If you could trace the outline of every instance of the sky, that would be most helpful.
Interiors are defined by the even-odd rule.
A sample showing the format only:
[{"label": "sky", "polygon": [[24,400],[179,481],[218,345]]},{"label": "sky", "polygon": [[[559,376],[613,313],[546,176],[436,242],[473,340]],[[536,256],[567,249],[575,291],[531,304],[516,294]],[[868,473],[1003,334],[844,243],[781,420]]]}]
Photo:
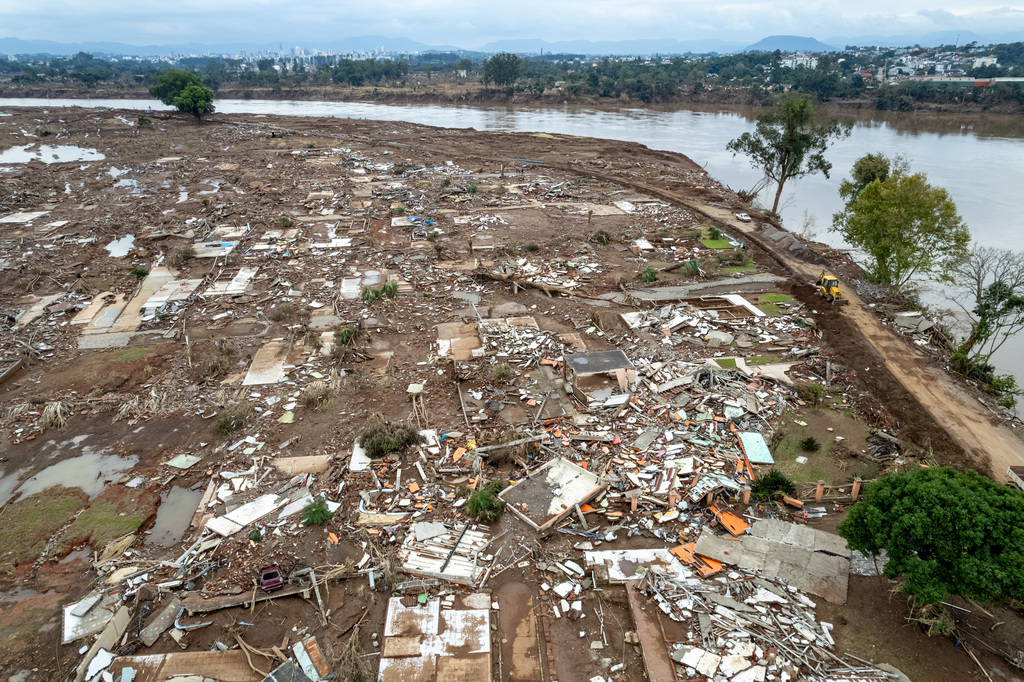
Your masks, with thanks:
[{"label": "sky", "polygon": [[510,3],[491,0],[297,0],[131,0],[48,0],[44,2],[0,0],[0,36],[73,42],[113,41],[137,45],[197,42],[280,42],[315,47],[314,42],[366,35],[406,38],[433,45],[447,44],[470,49],[503,38],[537,38],[547,40],[617,40],[652,38],[701,39],[710,38],[751,43],[769,35],[786,34],[819,38],[916,34],[950,30],[1024,37],[1024,0],[1017,5],[956,0],[913,0],[895,3],[890,0],[771,0],[629,0],[518,0]]}]

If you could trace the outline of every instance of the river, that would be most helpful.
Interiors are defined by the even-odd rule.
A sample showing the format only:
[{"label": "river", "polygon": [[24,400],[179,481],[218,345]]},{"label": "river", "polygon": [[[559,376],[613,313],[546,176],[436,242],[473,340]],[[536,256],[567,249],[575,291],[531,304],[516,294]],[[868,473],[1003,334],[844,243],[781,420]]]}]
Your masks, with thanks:
[{"label": "river", "polygon": [[[1024,232],[1015,198],[1024,174],[1024,116],[894,114],[879,112],[857,112],[839,115],[854,117],[852,135],[834,145],[827,154],[833,165],[832,177],[814,176],[789,183],[784,193],[781,213],[786,228],[799,233],[808,223],[816,239],[838,247],[846,246],[839,235],[830,231],[831,215],[842,207],[836,188],[856,159],[869,151],[903,155],[914,170],[926,173],[931,183],[948,189],[978,244],[1024,251]],[[411,122],[449,128],[470,128],[494,131],[533,131],[635,141],[653,148],[682,152],[706,168],[713,177],[735,189],[750,189],[760,177],[743,157],[735,157],[725,149],[728,141],[753,128],[753,122],[760,110],[749,108],[646,108],[600,109],[568,106],[556,108],[413,105],[303,101],[216,100],[217,111],[225,113],[336,117]],[[0,99],[0,107],[25,106],[50,107],[83,106],[137,109],[166,109],[159,102],[146,100]],[[1024,337],[1009,341],[992,360],[1000,370],[1014,373],[1024,385]],[[923,296],[934,306],[953,307],[933,286]]]}]

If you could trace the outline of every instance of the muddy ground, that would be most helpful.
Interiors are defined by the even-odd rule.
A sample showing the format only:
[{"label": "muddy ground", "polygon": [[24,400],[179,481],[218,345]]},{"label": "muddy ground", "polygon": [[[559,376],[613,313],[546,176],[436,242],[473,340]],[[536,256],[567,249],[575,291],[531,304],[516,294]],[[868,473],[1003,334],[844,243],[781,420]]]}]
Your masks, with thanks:
[{"label": "muddy ground", "polygon": [[[535,134],[490,134],[396,123],[257,116],[214,116],[200,125],[178,118],[140,119],[137,111],[9,110],[0,120],[0,150],[30,144],[94,149],[106,158],[0,165],[0,214],[46,211],[45,217],[2,225],[0,305],[4,314],[0,395],[4,421],[0,447],[1,539],[12,555],[1,558],[0,674],[23,680],[64,680],[78,663],[80,642],[60,646],[60,607],[82,597],[107,574],[96,570],[98,553],[125,534],[139,534],[118,568],[177,557],[199,534],[187,523],[161,547],[149,540],[171,487],[199,495],[221,471],[243,471],[266,453],[287,456],[330,455],[333,464],[309,484],[342,505],[322,528],[288,523],[257,543],[244,532],[221,545],[222,562],[202,581],[205,594],[222,595],[251,590],[255,568],[274,560],[283,566],[343,566],[394,544],[390,528],[358,525],[359,491],[370,489],[373,474],[344,471],[356,437],[375,414],[396,422],[416,421],[406,389],[422,382],[427,420],[440,433],[475,435],[481,445],[503,442],[547,408],[509,398],[543,378],[543,366],[503,377],[500,358],[454,363],[438,356],[437,326],[492,317],[533,316],[544,333],[577,335],[590,351],[627,347],[631,357],[698,362],[724,354],[757,357],[779,353],[769,342],[723,352],[702,342],[668,347],[658,335],[630,330],[619,315],[642,307],[629,297],[647,267],[663,269],[684,258],[702,262],[701,275],[678,269],[658,273],[658,287],[771,274],[785,278],[759,290],[780,296],[782,314],[813,318],[814,327],[792,333],[797,347],[821,349],[790,372],[797,383],[819,381],[828,358],[841,421],[811,420],[809,429],[851,426],[847,438],[862,446],[867,427],[883,428],[908,442],[903,465],[933,457],[941,462],[985,468],[979,453],[966,453],[878,361],[878,353],[846,318],[831,314],[807,286],[754,244],[722,250],[707,246],[709,219],[692,205],[748,209],[686,157],[630,143]],[[614,586],[585,594],[583,613],[603,609],[607,649],[567,643],[599,640],[597,619],[540,618],[554,601],[537,586],[551,575],[516,561],[487,582],[498,604],[493,666],[498,679],[590,680],[621,661],[621,679],[643,679],[639,648],[622,641],[633,628],[624,590]],[[260,649],[312,632],[333,659],[357,631],[362,651],[372,654],[382,632],[388,597],[360,576],[334,582],[325,598],[326,626],[313,599],[291,598],[201,616],[213,624],[185,635],[191,651],[232,643],[236,634]],[[972,660],[900,618],[907,601],[871,579],[853,577],[847,606],[819,605],[821,619],[836,622],[836,640],[856,655],[905,666],[912,679],[983,679]],[[94,300],[130,298],[160,266],[186,279],[222,284],[245,266],[261,268],[246,290],[219,297],[199,295],[139,318],[128,337],[107,348],[81,347],[96,319],[74,322]],[[498,560],[574,556],[572,535],[538,534],[508,513],[491,528]],[[409,492],[415,508],[451,520],[462,516],[453,506],[457,490],[475,474],[466,461],[432,491]],[[279,338],[294,382],[243,387],[242,383],[258,352]],[[181,258],[175,254],[221,225],[250,227],[238,250],[221,258]],[[384,271],[402,284],[397,296],[372,303],[336,293],[343,278]],[[396,456],[377,466],[379,476],[418,480],[411,461]],[[488,480],[515,478],[520,469],[512,456],[483,465]],[[602,549],[665,545],[664,540],[645,533],[604,543]],[[61,487],[28,496],[22,487],[43,471]],[[321,345],[338,328],[350,328],[355,342],[334,352]],[[828,466],[835,489],[869,469]],[[982,664],[1015,680],[1013,669],[992,652],[980,651]],[[661,189],[685,197],[690,204],[663,203],[637,187]],[[315,379],[334,387],[307,403],[300,390]],[[65,425],[46,420],[45,407],[58,402],[66,408]],[[414,215],[429,219],[421,234],[393,219]],[[617,200],[645,207],[632,213],[597,209]],[[522,267],[556,273],[534,288]],[[59,294],[30,324],[17,316]],[[167,465],[182,453],[201,458],[187,469]],[[181,650],[166,636],[144,653]],[[105,247],[128,234],[135,239],[123,254]],[[81,457],[82,467],[65,473],[48,468]],[[514,273],[521,288],[480,273]],[[635,249],[637,238],[653,242],[653,253]],[[314,247],[338,238],[351,240],[343,247]],[[665,634],[686,635],[666,618]],[[480,234],[492,239],[478,249],[469,246]]]}]

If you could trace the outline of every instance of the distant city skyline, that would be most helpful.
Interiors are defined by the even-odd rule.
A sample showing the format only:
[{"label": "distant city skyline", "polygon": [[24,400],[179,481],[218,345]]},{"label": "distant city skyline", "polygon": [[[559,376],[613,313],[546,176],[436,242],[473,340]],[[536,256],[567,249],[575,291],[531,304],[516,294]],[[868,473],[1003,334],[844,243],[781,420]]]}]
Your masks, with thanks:
[{"label": "distant city skyline", "polygon": [[730,43],[753,43],[772,34],[807,36],[826,42],[837,37],[917,35],[961,31],[1007,39],[1015,33],[1024,36],[1024,5],[967,4],[945,0],[894,3],[869,0],[860,3],[736,0],[713,3],[691,0],[637,0],[628,4],[606,0],[524,0],[513,3],[492,3],[464,0],[381,0],[371,3],[312,1],[291,4],[278,0],[181,0],[173,4],[142,0],[130,2],[52,0],[46,3],[27,3],[22,0],[0,0],[1,37],[74,43],[104,41],[140,45],[199,43],[282,43],[286,47],[367,35],[406,38],[430,45],[445,45],[473,50],[491,42],[512,39],[615,41],[671,38],[681,40],[717,39]]}]

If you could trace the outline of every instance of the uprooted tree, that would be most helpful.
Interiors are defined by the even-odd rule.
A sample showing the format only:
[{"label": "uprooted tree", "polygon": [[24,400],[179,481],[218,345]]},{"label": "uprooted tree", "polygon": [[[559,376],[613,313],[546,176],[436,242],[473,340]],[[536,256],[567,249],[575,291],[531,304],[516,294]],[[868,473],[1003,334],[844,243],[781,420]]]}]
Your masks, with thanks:
[{"label": "uprooted tree", "polygon": [[851,549],[876,557],[884,550],[889,554],[883,575],[891,579],[904,579],[902,590],[925,604],[939,604],[951,594],[986,601],[1005,599],[1024,600],[1024,495],[974,472],[960,473],[946,466],[888,475],[866,486],[863,498],[851,508],[848,517],[838,527],[839,534],[847,540]]},{"label": "uprooted tree", "polygon": [[772,208],[772,213],[777,213],[784,186],[788,180],[821,172],[828,178],[832,165],[825,157],[825,153],[833,140],[848,137],[852,125],[832,119],[823,124],[815,124],[813,103],[808,99],[797,97],[789,97],[771,111],[758,117],[754,132],[747,132],[728,143],[727,148],[735,154],[742,153],[749,157],[751,166],[763,173],[764,179],[751,193],[756,194],[766,185],[773,182],[777,185]]},{"label": "uprooted tree", "polygon": [[863,250],[870,260],[869,273],[875,282],[897,288],[904,286],[915,276],[934,275],[941,276],[964,256],[970,240],[970,234],[947,191],[931,185],[923,173],[910,173],[906,163],[899,159],[889,163],[879,162],[883,155],[867,155],[854,164],[852,180],[844,181],[840,187],[840,195],[845,201],[844,209],[833,216],[833,224],[848,243]]}]

